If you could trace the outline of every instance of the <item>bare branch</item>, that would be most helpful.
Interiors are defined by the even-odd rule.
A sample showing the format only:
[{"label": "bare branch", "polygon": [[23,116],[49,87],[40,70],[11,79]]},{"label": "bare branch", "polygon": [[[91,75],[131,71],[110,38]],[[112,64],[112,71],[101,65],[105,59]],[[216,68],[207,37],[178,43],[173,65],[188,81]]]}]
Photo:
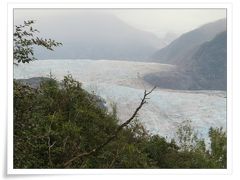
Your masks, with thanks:
[{"label": "bare branch", "polygon": [[109,137],[106,141],[95,148],[89,151],[90,152],[85,152],[77,155],[63,164],[63,165],[65,168],[69,167],[70,164],[74,161],[80,158],[91,155],[98,152],[104,147],[117,137],[120,131],[130,123],[137,115],[137,114],[142,107],[146,102],[147,96],[153,92],[156,87],[155,85],[154,89],[153,87],[148,93],[145,89],[143,97],[139,105],[135,110],[131,117],[118,127],[113,135]]}]

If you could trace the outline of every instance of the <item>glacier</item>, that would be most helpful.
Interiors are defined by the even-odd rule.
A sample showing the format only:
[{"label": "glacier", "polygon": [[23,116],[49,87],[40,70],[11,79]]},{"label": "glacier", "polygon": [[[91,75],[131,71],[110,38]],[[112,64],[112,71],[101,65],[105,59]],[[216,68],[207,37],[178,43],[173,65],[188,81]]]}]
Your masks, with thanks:
[{"label": "glacier", "polygon": [[[105,99],[110,109],[112,103],[117,103],[117,111],[120,122],[128,119],[140,102],[145,89],[149,90],[153,87],[144,81],[142,77],[149,73],[171,70],[174,66],[165,64],[142,62],[137,62],[109,60],[89,60],[39,60],[26,64],[20,64],[14,67],[14,79],[27,79],[33,77],[47,77],[50,73],[58,80],[62,80],[64,75],[71,74],[75,80],[82,82],[83,88],[100,96]],[[193,128],[197,131],[200,137],[207,139],[208,135],[208,131],[210,127],[222,127],[226,130],[227,122],[227,96],[226,91],[183,91],[157,88],[149,95],[150,99],[148,101],[140,111],[138,119],[151,134],[158,134],[168,139],[175,138],[177,128],[184,120],[191,120]]]}]

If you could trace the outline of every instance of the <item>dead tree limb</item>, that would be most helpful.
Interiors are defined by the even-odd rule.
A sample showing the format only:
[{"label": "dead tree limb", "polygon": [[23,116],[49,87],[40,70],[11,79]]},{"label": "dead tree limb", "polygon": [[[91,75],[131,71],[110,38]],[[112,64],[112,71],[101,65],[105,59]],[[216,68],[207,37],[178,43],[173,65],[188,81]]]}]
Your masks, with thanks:
[{"label": "dead tree limb", "polygon": [[80,158],[88,156],[98,152],[99,151],[113,140],[116,138],[120,131],[130,123],[137,115],[137,114],[144,104],[148,102],[145,100],[150,99],[146,97],[153,92],[156,87],[153,87],[148,93],[145,89],[143,97],[139,105],[135,110],[131,117],[119,126],[116,130],[113,135],[112,135],[104,142],[95,148],[89,151],[90,152],[85,152],[77,155],[63,164],[63,165],[65,168],[69,167],[70,164],[74,161]]}]

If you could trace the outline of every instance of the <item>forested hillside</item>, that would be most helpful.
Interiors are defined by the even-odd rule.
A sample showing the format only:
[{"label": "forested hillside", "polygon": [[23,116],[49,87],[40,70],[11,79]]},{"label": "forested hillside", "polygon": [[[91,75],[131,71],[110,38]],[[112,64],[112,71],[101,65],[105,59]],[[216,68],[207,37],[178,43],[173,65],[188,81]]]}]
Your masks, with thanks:
[{"label": "forested hillside", "polygon": [[74,80],[71,76],[68,76],[60,83],[52,78],[43,80],[38,88],[33,88],[19,81],[14,81],[14,168],[226,168],[226,133],[220,129],[209,129],[209,135],[211,142],[210,146],[207,150],[203,139],[198,138],[196,132],[191,127],[191,122],[187,121],[180,126],[178,130],[178,136],[169,143],[164,137],[156,135],[150,135],[138,121],[136,118],[120,130],[118,134],[114,133],[121,127],[116,114],[116,106],[113,105],[112,110],[108,110],[102,106],[103,100],[93,94],[90,94],[81,88],[81,83]]}]

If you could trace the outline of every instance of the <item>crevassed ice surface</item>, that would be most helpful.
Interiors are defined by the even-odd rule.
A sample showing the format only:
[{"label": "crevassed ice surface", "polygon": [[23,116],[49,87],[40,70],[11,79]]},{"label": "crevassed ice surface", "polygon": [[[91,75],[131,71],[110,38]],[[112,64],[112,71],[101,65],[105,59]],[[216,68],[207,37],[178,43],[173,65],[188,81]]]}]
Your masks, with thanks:
[{"label": "crevassed ice surface", "polygon": [[[93,92],[102,97],[107,101],[107,105],[109,108],[111,103],[117,103],[118,115],[121,121],[128,119],[138,105],[143,95],[144,89],[150,90],[152,87],[141,79],[145,74],[163,71],[173,68],[171,65],[153,63],[103,60],[39,60],[26,64],[21,64],[17,66],[14,66],[14,78],[18,79],[22,79],[34,77],[47,76],[51,73],[59,80],[62,80],[64,75],[71,74],[75,79],[80,81],[83,83],[83,87],[90,92]],[[209,127],[221,127],[226,128],[226,92],[222,91],[177,91],[161,89],[156,89],[149,97],[148,103],[140,111],[138,119],[146,128],[150,133],[154,134],[156,133],[164,137],[173,138],[175,134],[178,125],[182,123],[185,120],[191,120],[193,126],[198,132],[201,137],[207,138]]]}]

